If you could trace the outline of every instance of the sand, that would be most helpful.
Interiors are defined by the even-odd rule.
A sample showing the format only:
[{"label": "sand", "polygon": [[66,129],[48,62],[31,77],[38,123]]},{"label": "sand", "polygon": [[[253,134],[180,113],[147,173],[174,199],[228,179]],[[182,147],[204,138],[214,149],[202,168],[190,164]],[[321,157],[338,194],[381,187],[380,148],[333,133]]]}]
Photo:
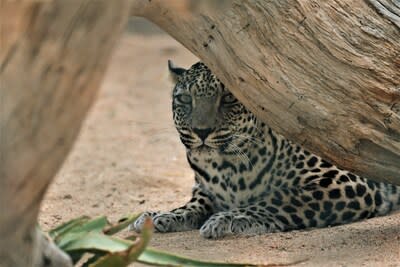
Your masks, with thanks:
[{"label": "sand", "polygon": [[[187,67],[198,60],[191,53],[166,34],[146,34],[130,31],[122,36],[116,48],[97,100],[87,117],[78,140],[47,194],[41,210],[40,222],[45,230],[60,223],[84,214],[91,216],[106,215],[114,221],[126,214],[150,210],[168,210],[179,206],[189,199],[193,178],[193,174],[185,160],[185,151],[172,124],[171,97],[172,84],[167,79],[167,59],[172,59],[179,65]],[[305,260],[295,266],[400,266],[400,213],[351,224],[330,228],[267,234],[259,236],[243,237],[230,237],[219,240],[207,240],[200,237],[198,231],[179,233],[155,234],[151,242],[151,246],[187,256],[210,260],[261,263],[284,263]]]}]

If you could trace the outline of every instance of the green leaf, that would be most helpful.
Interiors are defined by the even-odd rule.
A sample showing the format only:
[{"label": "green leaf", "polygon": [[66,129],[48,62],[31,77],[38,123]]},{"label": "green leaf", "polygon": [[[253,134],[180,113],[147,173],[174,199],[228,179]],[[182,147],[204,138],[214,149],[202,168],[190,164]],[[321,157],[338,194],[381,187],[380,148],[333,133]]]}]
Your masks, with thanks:
[{"label": "green leaf", "polygon": [[146,218],[146,219],[143,226],[141,235],[138,243],[137,244],[137,249],[134,254],[133,252],[132,252],[129,257],[131,262],[134,260],[135,260],[141,255],[148,245],[150,241],[153,231],[153,224],[151,219],[150,218]]},{"label": "green leaf", "polygon": [[[69,251],[68,254],[71,258],[74,265],[75,264],[81,260],[84,255],[87,256],[93,256],[88,260],[93,260],[93,262],[96,257],[100,257],[106,254],[107,253],[102,253],[98,251],[94,253],[89,252],[91,251],[80,250],[77,250],[73,251]],[[86,265],[86,262],[85,263]]]},{"label": "green leaf", "polygon": [[71,257],[74,263],[80,260],[83,255],[88,252],[95,254],[92,258],[93,261],[107,254],[130,250],[134,242],[130,240],[126,240],[104,235],[103,232],[113,234],[127,227],[137,216],[130,216],[122,219],[114,225],[110,224],[105,216],[103,216],[90,220],[90,218],[84,216],[65,223],[49,232],[58,247],[68,253]]},{"label": "green leaf", "polygon": [[151,219],[147,219],[142,230],[142,234],[133,241],[128,238],[123,239],[111,236],[125,228],[137,218],[137,214],[122,218],[115,224],[111,225],[104,216],[96,218],[91,220],[87,217],[81,217],[70,221],[50,231],[49,235],[54,238],[57,245],[72,257],[74,263],[78,262],[84,254],[91,253],[92,257],[87,260],[82,267],[125,267],[135,261],[141,262],[146,264],[162,266],[217,267],[217,266],[226,267],[261,266],[252,264],[240,264],[216,262],[211,262],[195,260],[148,248],[146,248],[152,235],[152,224]]},{"label": "green leaf", "polygon": [[87,260],[87,261],[83,263],[81,267],[88,267],[93,263],[97,261],[102,257],[107,254],[103,253],[97,253],[93,255],[92,256],[92,257]]},{"label": "green leaf", "polygon": [[86,222],[80,225],[78,225],[72,228],[69,232],[70,233],[75,232],[73,233],[82,232],[87,232],[94,231],[100,233],[101,233],[106,226],[110,224],[105,216],[101,216],[101,217],[96,218]]},{"label": "green leaf", "polygon": [[49,236],[54,240],[60,237],[64,234],[68,232],[72,229],[88,221],[89,221],[90,218],[86,216],[82,216],[82,217],[77,218],[69,221],[53,229],[48,232]]},{"label": "green leaf", "polygon": [[196,260],[191,259],[179,256],[164,252],[148,248],[139,256],[138,261],[145,264],[163,266],[181,266],[204,267],[242,267],[246,266],[250,267],[254,266],[258,266],[260,265],[246,264],[225,263],[219,262],[211,262]]},{"label": "green leaf", "polygon": [[110,225],[103,230],[103,232],[107,235],[113,235],[119,232],[127,227],[138,218],[140,214],[134,214],[132,215],[131,215],[121,218],[117,223]]},{"label": "green leaf", "polygon": [[99,257],[96,261],[91,263],[85,266],[92,267],[125,267],[136,260],[135,258],[131,259],[130,255],[136,253],[137,247],[134,245],[126,251],[113,253],[108,254],[102,257]]},{"label": "green leaf", "polygon": [[109,224],[106,217],[102,216],[91,220],[87,217],[81,217],[70,221],[50,231],[49,234],[54,240],[57,245],[62,248],[65,245],[72,240],[77,238],[77,235],[71,235],[74,234],[89,232],[96,232],[101,233],[103,229]]},{"label": "green leaf", "polygon": [[108,254],[102,257],[97,261],[87,266],[91,267],[125,267],[131,263],[137,260],[140,254],[144,251],[150,240],[153,226],[152,225],[151,219],[147,219],[144,224],[141,235],[137,242],[127,249],[128,250]]},{"label": "green leaf", "polygon": [[62,242],[57,245],[63,250],[67,252],[79,250],[92,251],[117,252],[125,251],[131,247],[133,243],[132,241],[122,239],[110,236],[107,236],[101,233],[95,232],[80,232],[76,233],[70,233],[65,235]]},{"label": "green leaf", "polygon": [[96,262],[89,265],[87,266],[90,267],[125,267],[129,264],[127,260],[123,257],[119,256],[121,255],[112,254],[101,258],[97,261]]},{"label": "green leaf", "polygon": [[91,233],[98,233],[98,234],[102,233],[103,228],[109,224],[106,218],[104,216],[89,220],[86,218],[76,221],[74,219],[72,224],[66,223],[67,226],[63,228],[62,234],[59,234],[54,240],[57,246],[64,250],[72,243],[73,243],[80,239],[84,238],[86,234]]}]

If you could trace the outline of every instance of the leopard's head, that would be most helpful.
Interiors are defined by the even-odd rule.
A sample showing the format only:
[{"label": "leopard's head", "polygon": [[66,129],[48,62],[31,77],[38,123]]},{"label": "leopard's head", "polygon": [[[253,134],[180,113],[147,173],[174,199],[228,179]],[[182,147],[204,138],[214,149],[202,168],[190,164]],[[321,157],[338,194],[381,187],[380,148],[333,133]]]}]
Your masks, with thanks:
[{"label": "leopard's head", "polygon": [[173,92],[173,99],[172,106],[174,123],[180,135],[181,140],[188,150],[200,152],[203,151],[216,151],[220,153],[232,153],[244,147],[246,143],[257,130],[256,125],[256,117],[243,105],[237,100],[235,96],[226,89],[224,85],[210,70],[206,65],[200,62],[196,63],[187,70],[182,68],[176,67],[169,61],[169,69],[171,77],[175,85]]}]

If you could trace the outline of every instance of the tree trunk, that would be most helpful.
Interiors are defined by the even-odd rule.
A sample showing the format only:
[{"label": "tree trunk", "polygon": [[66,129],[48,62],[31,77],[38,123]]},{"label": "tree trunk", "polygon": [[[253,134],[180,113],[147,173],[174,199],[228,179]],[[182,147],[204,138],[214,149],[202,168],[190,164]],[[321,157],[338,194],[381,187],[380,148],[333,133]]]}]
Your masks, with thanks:
[{"label": "tree trunk", "polygon": [[36,228],[36,222],[40,203],[50,182],[71,148],[76,137],[83,119],[93,100],[108,62],[112,48],[128,16],[129,1],[120,0],[74,1],[1,1],[0,18],[1,28],[0,71],[0,233],[0,266],[4,267],[13,266],[70,266],[69,259],[48,242]]},{"label": "tree trunk", "polygon": [[251,110],[274,129],[288,138],[343,168],[376,180],[400,184],[400,6],[397,1],[383,0],[355,0],[309,1],[291,0],[274,1],[254,0],[235,0],[227,9],[209,8],[183,16],[177,8],[162,0],[133,0],[131,14],[145,17],[166,31],[205,62],[239,99]]}]

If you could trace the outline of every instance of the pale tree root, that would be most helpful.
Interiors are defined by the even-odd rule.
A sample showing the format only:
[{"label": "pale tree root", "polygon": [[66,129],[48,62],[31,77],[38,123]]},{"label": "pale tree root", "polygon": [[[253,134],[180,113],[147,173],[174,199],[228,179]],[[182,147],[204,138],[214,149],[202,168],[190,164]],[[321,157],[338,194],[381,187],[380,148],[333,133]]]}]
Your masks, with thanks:
[{"label": "pale tree root", "polygon": [[[15,232],[12,234],[6,236],[2,236],[0,243],[1,250],[0,251],[0,267],[17,266],[21,266],[20,263],[28,263],[34,267],[73,267],[72,262],[68,255],[59,249],[49,237],[48,237],[36,227],[33,227],[21,232]],[[25,253],[30,250],[33,253]]]},{"label": "pale tree root", "polygon": [[50,238],[46,236],[40,231],[36,229],[35,233],[36,237],[36,244],[34,252],[33,266],[42,267],[42,266],[51,267],[73,267],[72,262],[69,256],[64,252],[58,248]]}]

